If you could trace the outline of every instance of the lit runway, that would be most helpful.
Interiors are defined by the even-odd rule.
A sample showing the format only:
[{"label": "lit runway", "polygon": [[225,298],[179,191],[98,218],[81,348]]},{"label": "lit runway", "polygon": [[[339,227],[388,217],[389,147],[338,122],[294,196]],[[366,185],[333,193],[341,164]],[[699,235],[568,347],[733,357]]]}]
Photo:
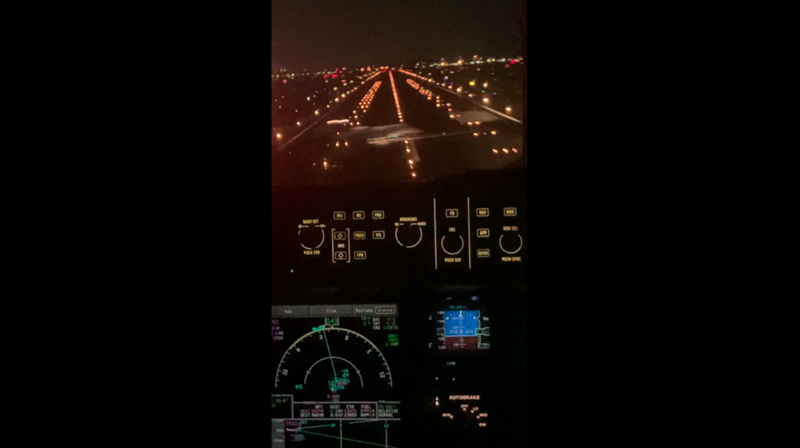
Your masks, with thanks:
[{"label": "lit runway", "polygon": [[[273,151],[272,176],[275,185],[312,184],[318,185],[365,182],[389,183],[422,181],[468,171],[502,168],[522,161],[522,127],[516,119],[456,93],[397,71],[384,71],[374,75],[344,97],[301,132]],[[335,120],[344,124],[329,123]]]}]

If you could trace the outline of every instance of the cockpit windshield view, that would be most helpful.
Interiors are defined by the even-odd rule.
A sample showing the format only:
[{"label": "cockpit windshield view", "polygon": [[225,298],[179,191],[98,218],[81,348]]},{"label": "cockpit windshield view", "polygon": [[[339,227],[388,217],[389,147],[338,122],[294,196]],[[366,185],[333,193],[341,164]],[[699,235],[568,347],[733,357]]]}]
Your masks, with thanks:
[{"label": "cockpit windshield view", "polygon": [[353,1],[340,2],[272,0],[271,153],[272,160],[271,423],[271,447],[409,447],[418,446],[503,447],[524,445],[526,418],[526,268],[528,249],[526,186],[527,148],[527,89],[526,18],[525,1]]}]

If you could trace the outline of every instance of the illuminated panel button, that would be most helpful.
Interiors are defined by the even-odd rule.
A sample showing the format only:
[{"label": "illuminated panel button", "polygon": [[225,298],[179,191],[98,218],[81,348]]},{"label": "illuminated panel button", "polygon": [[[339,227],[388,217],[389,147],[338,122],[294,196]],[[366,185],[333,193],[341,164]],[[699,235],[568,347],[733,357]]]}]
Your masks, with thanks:
[{"label": "illuminated panel button", "polygon": [[376,314],[380,315],[383,314],[391,315],[397,313],[396,308],[395,306],[377,306],[376,309]]},{"label": "illuminated panel button", "polygon": [[334,220],[344,220],[346,217],[346,213],[342,211],[338,211],[333,213]]},{"label": "illuminated panel button", "polygon": [[449,218],[454,218],[458,217],[458,209],[447,209],[446,212],[446,217]]},{"label": "illuminated panel button", "polygon": [[477,252],[477,257],[480,258],[486,258],[490,256],[490,250],[488,249],[478,249]]},{"label": "illuminated panel button", "polygon": [[490,233],[489,229],[485,228],[480,228],[482,229],[477,229],[477,237],[480,238],[486,238],[490,237]]},{"label": "illuminated panel button", "polygon": [[345,240],[346,238],[346,234],[345,232],[337,231],[338,232],[334,232],[334,240]]},{"label": "illuminated panel button", "polygon": [[504,208],[504,216],[517,216],[517,209],[514,207],[506,207],[508,208]]},{"label": "illuminated panel button", "polygon": [[356,220],[361,220],[365,219],[365,212],[363,211],[354,211],[353,214],[353,219]]},{"label": "illuminated panel button", "polygon": [[487,208],[477,208],[476,211],[476,216],[479,217],[488,217],[489,215],[489,209]]},{"label": "illuminated panel button", "polygon": [[373,231],[373,239],[381,239],[379,240],[385,239],[385,232],[382,230],[375,230],[377,231]]},{"label": "illuminated panel button", "polygon": [[376,220],[380,220],[384,219],[384,211],[373,211],[372,214],[372,218]]},{"label": "illuminated panel button", "polygon": [[353,234],[353,238],[357,240],[362,240],[366,239],[366,232],[364,231],[355,231]]},{"label": "illuminated panel button", "polygon": [[366,259],[366,251],[355,251],[354,254],[354,259],[358,260],[362,260]]}]

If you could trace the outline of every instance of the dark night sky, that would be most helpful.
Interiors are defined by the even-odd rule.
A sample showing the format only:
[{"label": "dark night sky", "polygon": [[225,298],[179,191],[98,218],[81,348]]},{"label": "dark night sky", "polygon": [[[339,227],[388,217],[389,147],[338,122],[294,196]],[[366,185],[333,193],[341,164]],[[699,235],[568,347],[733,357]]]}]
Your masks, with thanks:
[{"label": "dark night sky", "polygon": [[526,2],[522,0],[305,0],[272,0],[272,62],[292,70],[343,67],[358,67],[370,64],[390,64],[399,62],[461,55],[467,59],[475,54],[498,57],[518,55],[521,42],[517,22]]}]

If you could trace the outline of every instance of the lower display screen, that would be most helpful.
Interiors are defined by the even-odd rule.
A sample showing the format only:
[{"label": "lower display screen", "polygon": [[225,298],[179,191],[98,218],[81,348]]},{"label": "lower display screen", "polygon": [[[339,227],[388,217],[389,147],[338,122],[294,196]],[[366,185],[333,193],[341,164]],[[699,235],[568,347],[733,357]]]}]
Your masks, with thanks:
[{"label": "lower display screen", "polygon": [[396,361],[400,343],[396,304],[380,305],[324,305],[272,307],[272,346],[274,375],[272,393],[272,447],[295,446],[315,447],[360,445],[392,446],[400,419],[400,402],[392,367]]}]

